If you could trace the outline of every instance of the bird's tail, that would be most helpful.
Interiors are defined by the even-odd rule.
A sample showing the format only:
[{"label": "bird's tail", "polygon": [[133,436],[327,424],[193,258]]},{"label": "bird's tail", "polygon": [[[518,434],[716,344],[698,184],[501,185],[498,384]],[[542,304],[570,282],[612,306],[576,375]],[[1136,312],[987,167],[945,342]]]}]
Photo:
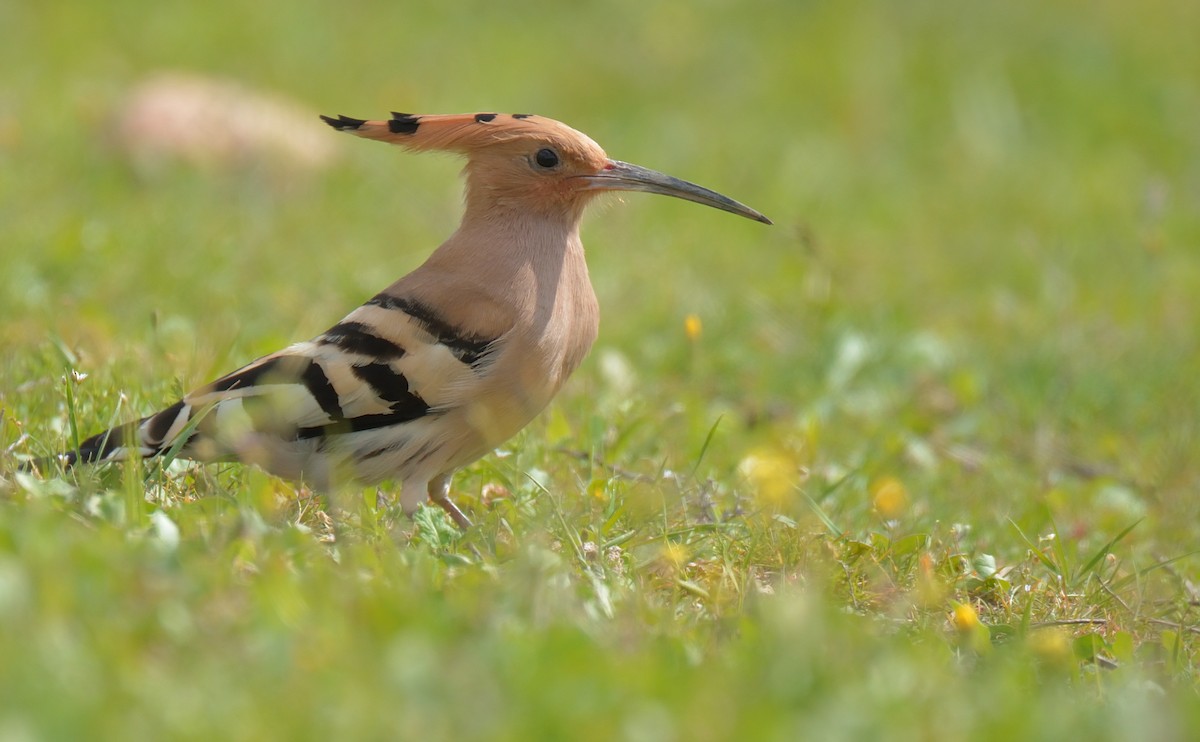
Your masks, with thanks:
[{"label": "bird's tail", "polygon": [[21,467],[28,471],[45,471],[56,463],[68,468],[81,463],[99,463],[126,460],[132,458],[150,458],[158,456],[176,446],[180,438],[186,436],[183,446],[195,433],[187,424],[190,419],[191,407],[180,401],[156,414],[118,426],[92,436],[81,442],[78,449],[65,452],[56,456],[34,459]]}]

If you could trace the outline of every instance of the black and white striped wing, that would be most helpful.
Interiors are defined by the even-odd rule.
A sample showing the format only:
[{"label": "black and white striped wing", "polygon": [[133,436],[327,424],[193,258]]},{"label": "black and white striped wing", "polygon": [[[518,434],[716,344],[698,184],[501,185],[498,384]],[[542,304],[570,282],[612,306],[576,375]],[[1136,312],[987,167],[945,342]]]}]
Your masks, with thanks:
[{"label": "black and white striped wing", "polygon": [[125,428],[114,429],[85,441],[76,456],[84,461],[115,460],[134,454],[149,458],[171,449],[184,435],[183,456],[205,460],[238,459],[255,463],[278,475],[297,479],[329,465],[319,458],[340,452],[351,457],[363,455],[363,440],[371,451],[399,451],[414,440],[414,423],[446,414],[470,398],[485,369],[494,341],[462,338],[422,316],[422,305],[379,296],[318,337],[260,359],[192,393],[170,407]]}]

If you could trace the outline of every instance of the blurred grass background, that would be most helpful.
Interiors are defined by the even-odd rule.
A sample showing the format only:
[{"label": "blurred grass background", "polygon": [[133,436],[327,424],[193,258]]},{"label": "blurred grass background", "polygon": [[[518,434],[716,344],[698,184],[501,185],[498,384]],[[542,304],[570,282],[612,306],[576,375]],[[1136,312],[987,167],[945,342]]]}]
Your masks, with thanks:
[{"label": "blurred grass background", "polygon": [[[1197,567],[1200,272],[1200,7],[1193,3],[781,2],[435,4],[276,2],[166,5],[116,0],[104,4],[0,2],[0,441],[10,454],[0,461],[0,738],[303,738],[688,739],[832,737],[1184,739],[1196,736]],[[593,212],[584,233],[604,320],[596,350],[554,406],[501,453],[461,474],[455,488],[480,525],[462,540],[429,512],[415,525],[363,506],[354,492],[325,507],[288,486],[239,467],[83,470],[41,483],[15,474],[16,454],[43,454],[68,445],[72,409],[84,434],[160,407],[188,388],[284,344],[313,335],[424,258],[458,223],[457,163],[335,137],[336,162],[320,170],[247,158],[213,167],[136,165],[115,132],[131,88],[162,70],[207,75],[288,99],[309,113],[540,112],[588,132],[614,156],[714,187],[771,215],[772,229],[679,202],[634,195]]]}]

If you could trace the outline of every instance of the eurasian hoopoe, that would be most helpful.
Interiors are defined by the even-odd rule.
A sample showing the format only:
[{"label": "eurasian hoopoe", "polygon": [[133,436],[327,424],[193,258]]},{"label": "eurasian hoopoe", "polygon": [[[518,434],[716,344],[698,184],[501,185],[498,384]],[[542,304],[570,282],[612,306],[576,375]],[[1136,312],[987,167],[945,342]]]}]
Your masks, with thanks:
[{"label": "eurasian hoopoe", "polygon": [[455,152],[466,156],[465,214],[459,229],[416,270],[393,283],[318,337],[264,357],[192,393],[159,413],[88,438],[78,450],[59,456],[63,463],[110,461],[133,456],[152,457],[174,449],[180,457],[202,461],[237,460],[258,465],[273,474],[324,489],[346,479],[371,485],[390,478],[401,482],[400,504],[410,516],[428,496],[465,529],[471,523],[448,498],[451,474],[516,434],[545,407],[586,355],[598,332],[598,310],[579,233],[582,211],[602,191],[642,191],[678,197],[770,224],[761,213],[712,191],[645,168],[613,160],[589,137],[554,120],[525,114],[397,115],[386,121],[322,117],[332,128],[411,149]]}]

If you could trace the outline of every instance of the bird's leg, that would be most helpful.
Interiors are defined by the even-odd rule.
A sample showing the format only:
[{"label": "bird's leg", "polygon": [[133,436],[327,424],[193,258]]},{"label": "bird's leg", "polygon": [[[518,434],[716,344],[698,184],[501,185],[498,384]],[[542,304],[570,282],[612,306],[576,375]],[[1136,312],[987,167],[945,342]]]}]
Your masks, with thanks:
[{"label": "bird's leg", "polygon": [[472,525],[470,519],[449,499],[450,475],[441,475],[431,481],[428,486],[429,499],[444,509],[453,521],[464,531],[468,530]]}]

